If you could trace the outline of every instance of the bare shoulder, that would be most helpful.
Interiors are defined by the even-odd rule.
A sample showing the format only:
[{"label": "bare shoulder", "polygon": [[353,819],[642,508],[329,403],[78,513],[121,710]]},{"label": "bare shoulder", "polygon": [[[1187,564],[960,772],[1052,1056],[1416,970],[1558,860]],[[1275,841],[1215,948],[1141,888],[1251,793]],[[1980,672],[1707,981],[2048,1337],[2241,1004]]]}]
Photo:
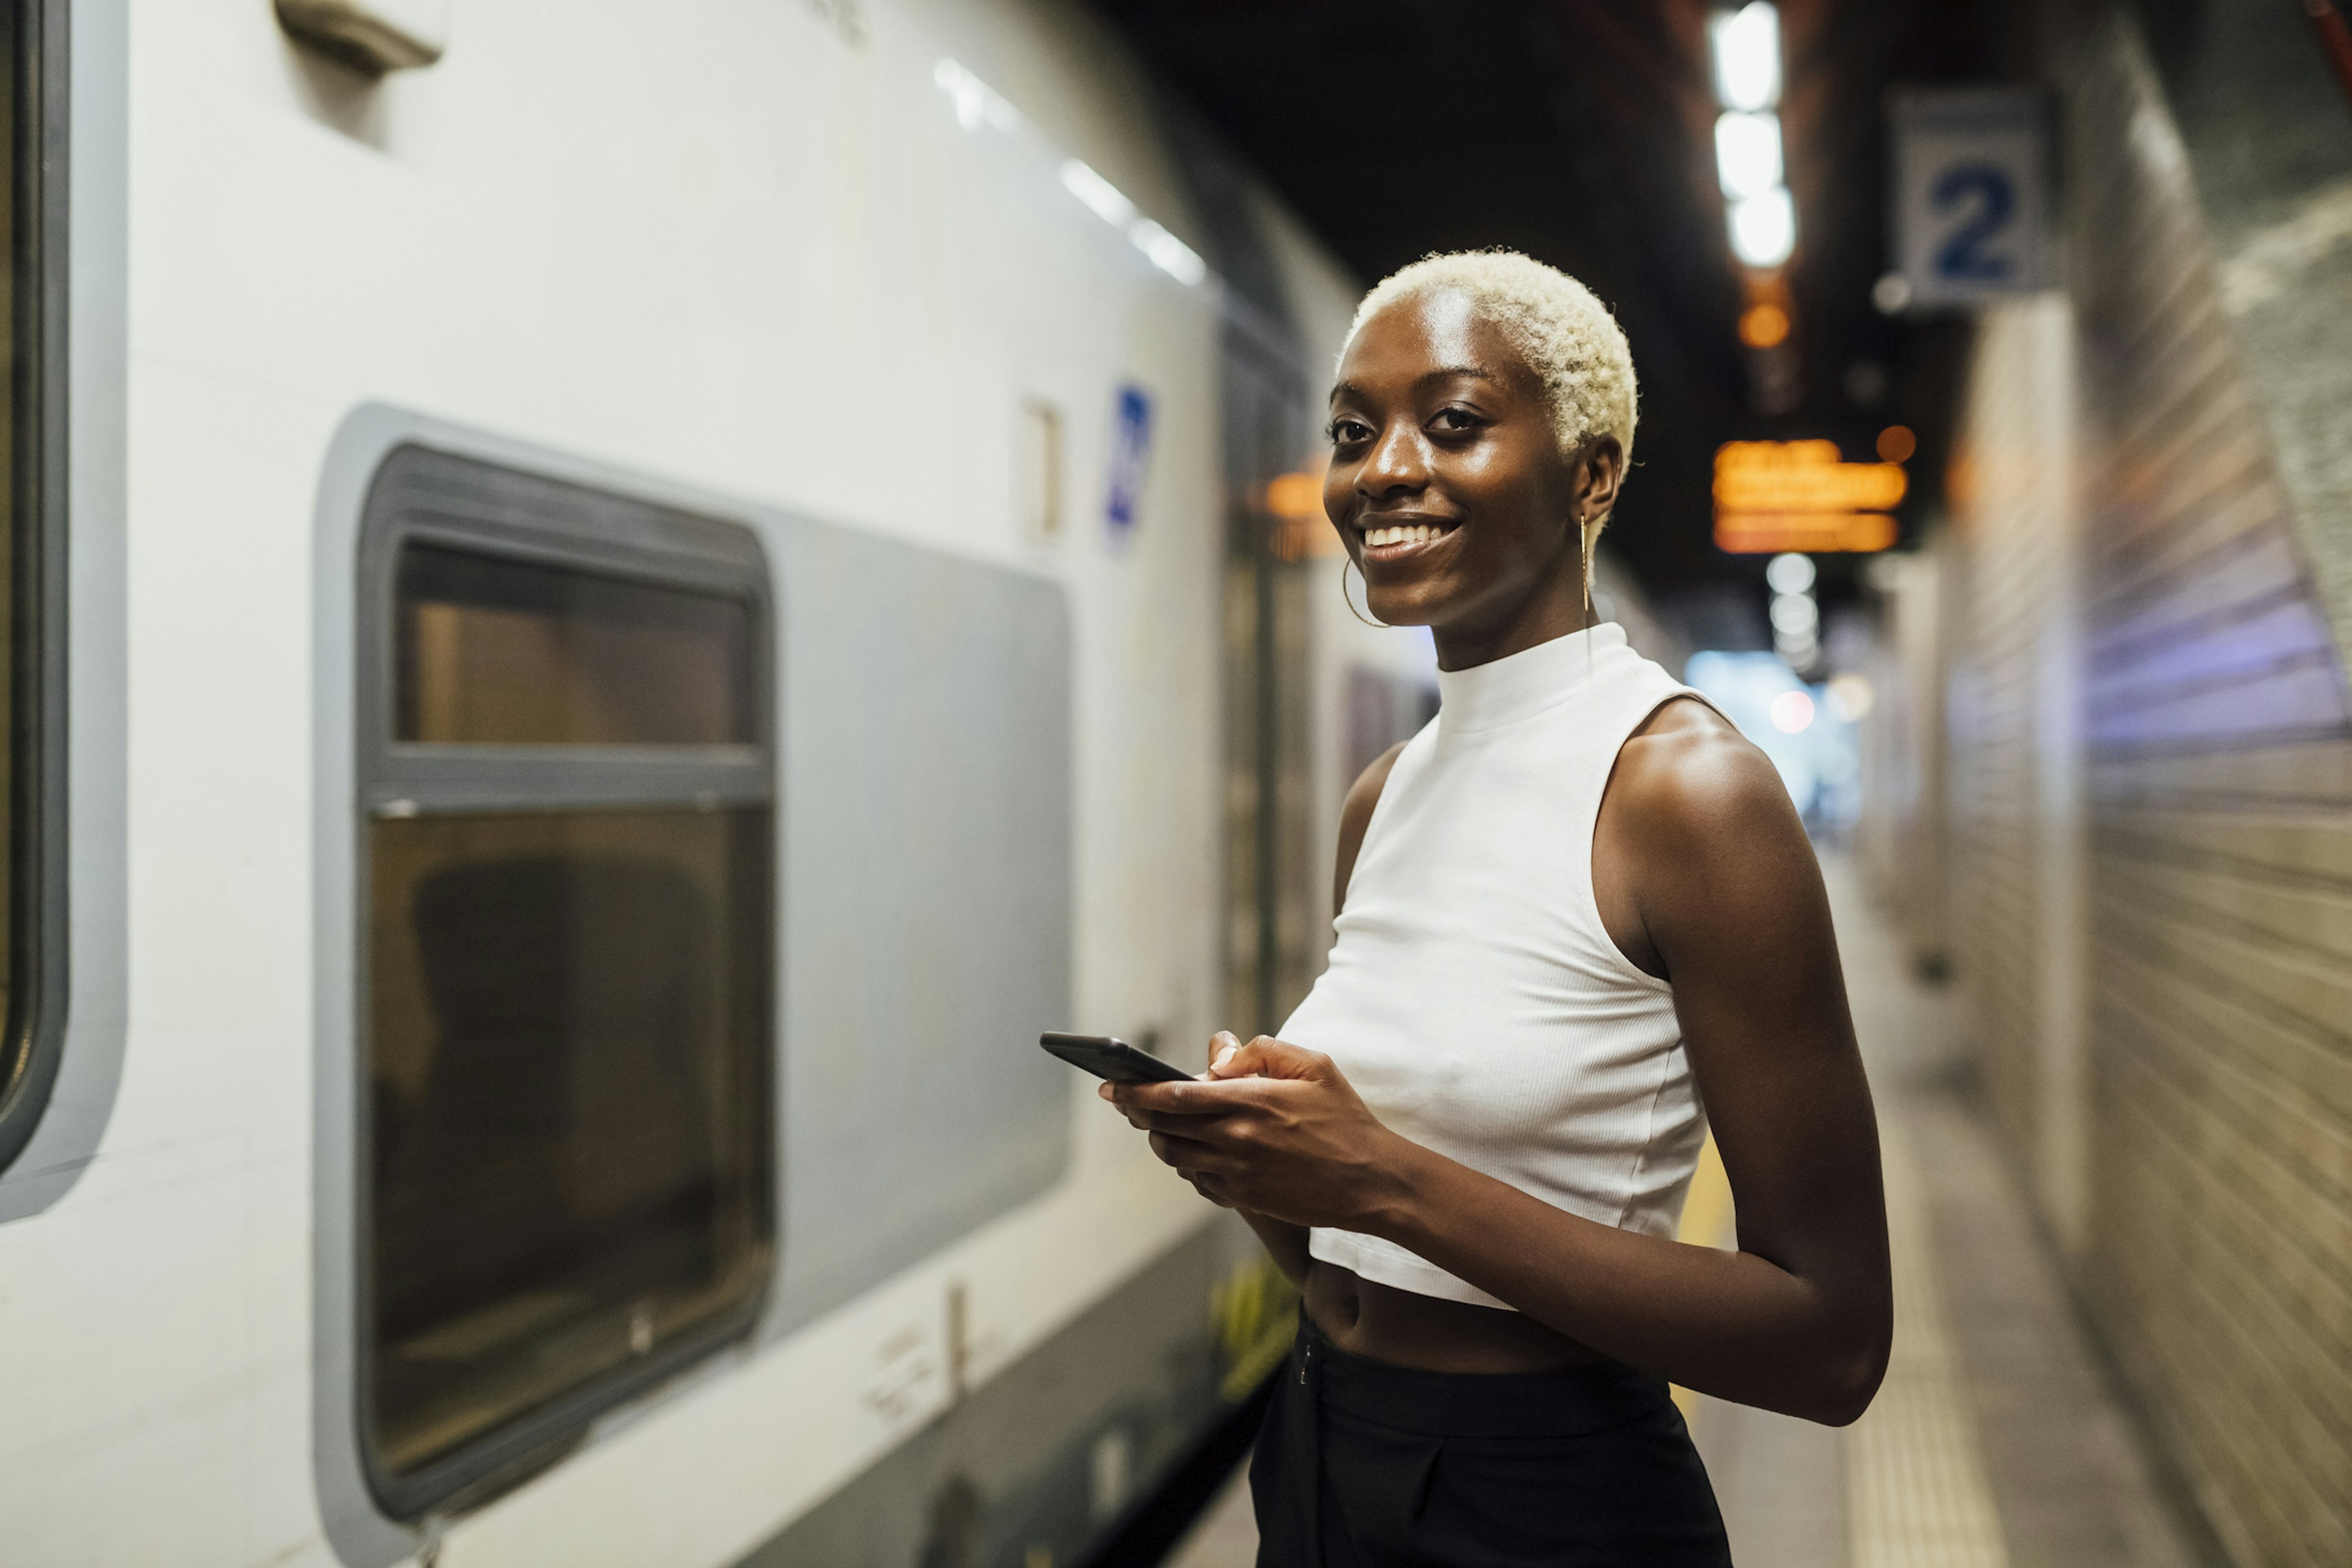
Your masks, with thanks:
[{"label": "bare shoulder", "polygon": [[1343,803],[1340,815],[1336,858],[1333,906],[1335,910],[1344,905],[1347,889],[1371,818],[1390,775],[1407,742],[1398,742],[1370,764],[1352,784]]},{"label": "bare shoulder", "polygon": [[1359,841],[1381,797],[1387,781],[1407,743],[1400,741],[1366,767],[1350,786],[1343,803],[1340,819],[1343,837],[1351,828]]},{"label": "bare shoulder", "polygon": [[1802,839],[1802,830],[1778,771],[1765,753],[1709,705],[1683,697],[1663,704],[1628,738],[1621,751],[1604,798],[1607,808],[1642,839],[1659,847],[1692,847],[1726,837],[1750,838],[1761,830],[1778,837],[1782,832]]},{"label": "bare shoulder", "polygon": [[1663,706],[1623,744],[1604,795],[1594,842],[1593,886],[1605,925],[1630,960],[1651,973],[1684,982],[1765,951],[1776,931],[1785,937],[1803,928],[1826,941],[1827,912],[1811,845],[1778,771],[1763,752],[1705,703],[1678,699]]}]

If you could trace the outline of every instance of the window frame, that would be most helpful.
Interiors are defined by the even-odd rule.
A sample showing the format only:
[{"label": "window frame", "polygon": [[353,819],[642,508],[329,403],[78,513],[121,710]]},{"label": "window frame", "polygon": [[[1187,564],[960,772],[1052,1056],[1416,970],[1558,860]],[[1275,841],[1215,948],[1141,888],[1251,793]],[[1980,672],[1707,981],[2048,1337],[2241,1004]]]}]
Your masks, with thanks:
[{"label": "window frame", "polygon": [[[494,1492],[534,1471],[577,1441],[596,1417],[753,1331],[773,1288],[780,1164],[773,1110],[782,977],[780,931],[782,805],[777,786],[776,606],[766,553],[751,528],[410,440],[388,449],[368,483],[354,560],[352,992],[352,1406],[362,1475],[378,1507],[391,1519],[413,1522],[448,1505]],[[383,818],[511,809],[540,811],[677,805],[714,808],[762,807],[772,813],[764,939],[765,1000],[751,1102],[756,1287],[708,1321],[634,1361],[614,1367],[410,1474],[392,1473],[380,1459],[374,1404],[373,1146],[369,1080],[373,823]],[[401,551],[412,542],[740,599],[750,606],[751,743],[708,746],[480,745],[396,742],[397,572]]]},{"label": "window frame", "polygon": [[16,216],[13,227],[11,468],[8,546],[13,552],[9,744],[14,754],[6,811],[10,843],[7,1009],[0,1036],[0,1173],[5,1173],[34,1137],[54,1094],[64,1058],[68,976],[67,676],[68,335],[68,170],[69,60],[66,0],[17,0],[14,166],[9,175]]}]

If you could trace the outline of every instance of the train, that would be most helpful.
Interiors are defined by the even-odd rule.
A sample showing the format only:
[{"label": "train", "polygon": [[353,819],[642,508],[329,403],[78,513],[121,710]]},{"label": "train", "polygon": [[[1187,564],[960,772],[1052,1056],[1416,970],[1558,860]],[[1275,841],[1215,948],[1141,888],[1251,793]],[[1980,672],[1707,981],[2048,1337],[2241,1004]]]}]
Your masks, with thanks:
[{"label": "train", "polygon": [[1244,1229],[1195,1195],[1034,1037],[1047,1028],[1113,1033],[1190,1061],[1217,1027],[1269,1027],[1311,980],[1329,935],[1329,843],[1347,778],[1432,711],[1428,639],[1352,619],[1316,500],[1321,392],[1361,285],[1085,10],[1049,0],[14,0],[10,16],[7,1011],[0,1104],[0,1564],[171,1568],[1073,1564],[1103,1560],[1206,1443],[1234,1430],[1291,1332],[1290,1304]]}]

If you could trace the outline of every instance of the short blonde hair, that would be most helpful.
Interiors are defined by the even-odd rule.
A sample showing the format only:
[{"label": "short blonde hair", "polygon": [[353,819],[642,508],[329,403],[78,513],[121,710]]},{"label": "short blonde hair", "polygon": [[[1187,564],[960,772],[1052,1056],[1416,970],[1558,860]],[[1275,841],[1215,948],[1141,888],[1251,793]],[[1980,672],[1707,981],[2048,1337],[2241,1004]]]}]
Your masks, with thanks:
[{"label": "short blonde hair", "polygon": [[1556,268],[1513,250],[1491,249],[1431,255],[1386,278],[1363,297],[1349,331],[1349,342],[1370,317],[1394,302],[1439,291],[1460,291],[1514,344],[1539,377],[1562,454],[1571,459],[1590,439],[1612,437],[1629,460],[1637,417],[1636,379],[1627,340],[1608,310],[1582,283]]}]

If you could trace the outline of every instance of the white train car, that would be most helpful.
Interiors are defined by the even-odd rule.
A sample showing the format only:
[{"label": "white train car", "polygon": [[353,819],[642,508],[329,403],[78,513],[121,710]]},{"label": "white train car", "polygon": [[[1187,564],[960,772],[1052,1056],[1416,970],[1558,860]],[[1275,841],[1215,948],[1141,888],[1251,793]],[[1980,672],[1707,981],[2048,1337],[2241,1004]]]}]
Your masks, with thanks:
[{"label": "white train car", "polygon": [[[1286,1332],[1246,1246],[1031,1040],[1046,1026],[1126,1032],[1191,1050],[1245,997],[1280,1002],[1320,952],[1316,851],[1338,795],[1340,658],[1286,658],[1341,614],[1328,564],[1258,544],[1265,479],[1302,460],[1353,284],[1212,149],[1168,130],[1135,66],[1076,6],[999,0],[13,0],[7,964],[0,1163],[0,1563],[5,1566],[1074,1564],[1099,1554],[1172,1464],[1230,1412]],[[1250,751],[1259,700],[1318,736]]]}]

